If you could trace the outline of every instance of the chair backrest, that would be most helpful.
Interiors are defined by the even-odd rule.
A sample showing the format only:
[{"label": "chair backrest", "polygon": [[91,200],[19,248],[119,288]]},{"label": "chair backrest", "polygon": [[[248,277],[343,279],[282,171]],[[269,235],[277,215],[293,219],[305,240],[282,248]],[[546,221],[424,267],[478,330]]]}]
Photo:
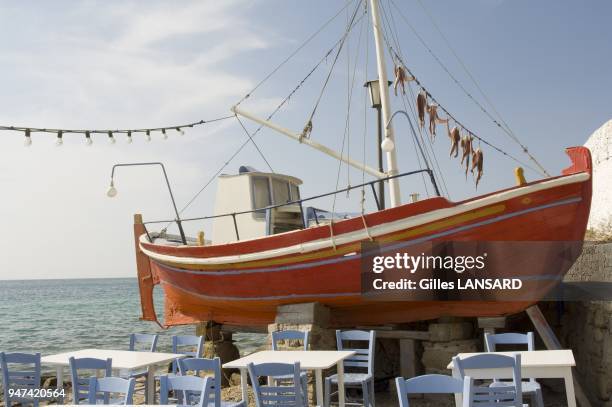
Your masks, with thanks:
[{"label": "chair backrest", "polygon": [[308,351],[309,331],[285,330],[287,331],[276,331],[272,333],[272,350],[279,350],[278,341],[298,340],[302,341],[303,345],[303,350]]},{"label": "chair backrest", "polygon": [[[103,371],[105,377],[112,376],[112,359],[108,358],[107,360],[92,358],[78,358],[70,357],[69,362],[72,385],[73,403],[78,405],[81,400],[89,400],[89,377],[97,377],[96,372]],[[78,374],[80,370],[82,374],[83,369],[94,373],[86,376]]]},{"label": "chair backrest", "polygon": [[418,376],[407,380],[401,377],[396,378],[396,385],[400,407],[409,407],[408,394],[446,394],[463,393],[464,381],[447,375],[433,374],[428,375]]},{"label": "chair backrest", "polygon": [[[526,345],[527,349],[525,350],[531,351],[535,350],[534,341],[534,336],[533,332],[528,332],[525,334],[517,333],[513,333],[491,334],[485,333],[485,344],[487,352],[496,352],[496,345]],[[518,350],[517,348],[512,350]]]},{"label": "chair backrest", "polygon": [[[168,396],[171,391],[182,392],[200,393],[200,398],[197,405],[201,407],[207,406],[211,396],[212,390],[212,381],[210,377],[203,378],[195,376],[169,376],[165,375],[160,377],[160,404],[164,405],[168,405]],[[183,402],[188,403],[191,398],[185,398]]]},{"label": "chair backrest", "polygon": [[[249,372],[253,389],[256,405],[258,407],[265,407],[271,405],[278,407],[305,407],[305,402],[302,396],[300,376],[300,365],[298,361],[293,364],[283,363],[267,363],[257,364],[249,363],[247,367]],[[273,377],[276,376],[293,376],[292,384],[275,385],[275,383],[267,385],[259,385],[259,377]]]},{"label": "chair backrest", "polygon": [[[172,353],[186,355],[191,357],[200,358],[203,352],[204,342],[204,336],[186,335],[176,335],[172,337]],[[172,371],[174,374],[178,372],[176,361],[172,362]],[[191,350],[180,349],[185,347],[187,347]],[[194,352],[194,346],[196,350]]]},{"label": "chair backrest", "polygon": [[[343,331],[337,330],[336,333],[337,346],[338,350],[356,351],[356,354],[344,360],[344,367],[362,369],[367,368],[368,374],[374,374],[374,358],[376,334],[374,330],[368,331],[355,330]],[[349,342],[367,342],[367,346],[362,348],[346,346],[344,342]]]},{"label": "chair backrest", "polygon": [[132,351],[138,351],[138,344],[144,344],[146,348],[143,351],[155,352],[157,344],[158,338],[158,334],[136,334],[134,333],[130,335],[130,339],[129,350]]},{"label": "chair backrest", "polygon": [[[187,376],[189,371],[193,371],[197,377],[202,372],[212,372],[214,376],[210,377],[211,393],[209,402],[214,402],[216,407],[219,407],[221,403],[221,361],[218,357],[213,359],[199,358],[186,358],[177,360],[179,374],[183,376]],[[187,399],[187,395],[185,395],[185,399]]]},{"label": "chair backrest", "polygon": [[[93,405],[98,404],[102,400],[105,404],[109,404],[109,402],[115,405],[133,405],[133,396],[135,385],[135,378],[125,379],[118,377],[104,377],[102,378],[90,377],[89,394],[89,404]],[[116,394],[121,394],[120,399],[112,396]]]},{"label": "chair backrest", "polygon": [[523,407],[522,396],[520,392],[521,385],[515,386],[508,386],[502,385],[493,387],[488,385],[479,386],[474,384],[474,380],[467,375],[464,382],[463,401],[463,407]]},{"label": "chair backrest", "polygon": [[[520,354],[515,354],[511,356],[496,354],[489,354],[485,353],[463,358],[457,356],[453,357],[453,363],[462,378],[467,377],[466,370],[481,369],[502,369],[506,368],[512,370],[512,382],[504,382],[503,386],[504,390],[497,390],[497,387],[491,389],[490,393],[499,393],[500,397],[506,398],[513,394],[512,404],[505,405],[522,407],[521,360]],[[489,387],[481,388],[472,384],[473,390],[479,394],[474,396],[476,401],[480,400]],[[485,379],[495,379],[495,377],[489,377]],[[486,407],[486,403],[479,406]],[[494,407],[501,404],[493,404]]]},{"label": "chair backrest", "polygon": [[[4,398],[5,406],[11,406],[11,402],[16,402],[27,401],[32,402],[33,398],[24,397],[13,395],[9,396],[9,389],[33,389],[40,388],[41,374],[41,357],[40,353],[33,354],[21,353],[8,353],[0,352],[0,368],[2,375],[2,382],[4,389]],[[34,398],[34,404],[38,406],[38,400]]]}]

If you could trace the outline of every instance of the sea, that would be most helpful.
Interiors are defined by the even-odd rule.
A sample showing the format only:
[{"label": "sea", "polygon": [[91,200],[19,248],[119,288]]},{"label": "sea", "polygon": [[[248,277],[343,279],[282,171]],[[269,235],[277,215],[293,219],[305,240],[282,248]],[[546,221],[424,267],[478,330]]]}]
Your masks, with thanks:
[{"label": "sea", "polygon": [[[171,350],[171,335],[195,334],[195,326],[174,327],[164,330],[153,322],[140,320],[140,302],[137,279],[133,278],[113,279],[20,280],[0,280],[0,352],[40,352],[43,356],[68,351],[89,348],[114,349],[127,349],[129,345],[129,337],[131,333],[156,333],[160,335],[157,350],[162,352]],[[239,333],[232,336],[242,356],[260,348],[265,342],[265,335],[257,334]],[[163,309],[163,296],[160,288],[156,286],[154,294],[156,309],[159,315]]]}]

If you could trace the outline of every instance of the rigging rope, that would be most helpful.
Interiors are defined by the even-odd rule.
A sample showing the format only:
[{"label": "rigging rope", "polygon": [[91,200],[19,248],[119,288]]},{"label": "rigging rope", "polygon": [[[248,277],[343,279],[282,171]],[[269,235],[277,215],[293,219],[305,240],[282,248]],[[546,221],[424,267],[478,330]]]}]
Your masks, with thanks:
[{"label": "rigging rope", "polygon": [[[506,128],[477,100],[449,70],[425,42],[423,38],[418,33],[393,0],[389,0],[393,5],[402,19],[415,35],[419,41],[433,57],[435,61],[439,64],[455,84],[465,93],[468,98],[472,100],[489,119],[508,136],[521,147],[523,151],[528,157],[538,168],[538,170],[531,169],[546,176],[551,176],[548,172],[530,152],[526,146],[520,142],[518,138],[503,120],[489,99],[484,94],[467,68],[452,49],[451,50],[462,66],[486,100],[504,124]],[[421,5],[429,16],[437,30],[447,43],[450,49],[450,45],[439,28],[435,23],[432,18],[419,0],[417,0]]]},{"label": "rigging rope", "polygon": [[246,128],[243,123],[240,119],[238,115],[235,115],[236,118],[240,125],[244,131],[248,138],[252,143],[272,173],[274,173],[274,171],[271,166],[267,159],[263,153],[260,148],[255,142],[253,138]]},{"label": "rigging rope", "polygon": [[350,4],[357,0],[348,0],[342,8],[338,11],[312,34],[269,73],[259,82],[245,95],[237,102],[235,106],[239,105],[245,100],[251,96],[253,92],[259,88],[262,85],[269,79],[292,58],[298,53],[319,34],[346,9],[347,9]]},{"label": "rigging rope", "polygon": [[[305,76],[289,93],[267,117],[267,121],[271,119],[291,98],[303,85],[342,42],[342,38],[335,42],[329,50],[328,50]],[[230,163],[244,148],[251,140],[245,140],[238,148],[220,167],[206,182],[190,200],[179,210],[179,214],[181,214],[195,202],[195,201],[217,177]],[[261,125],[251,134],[251,138],[253,138],[265,127]],[[232,115],[227,118],[235,117]]]}]

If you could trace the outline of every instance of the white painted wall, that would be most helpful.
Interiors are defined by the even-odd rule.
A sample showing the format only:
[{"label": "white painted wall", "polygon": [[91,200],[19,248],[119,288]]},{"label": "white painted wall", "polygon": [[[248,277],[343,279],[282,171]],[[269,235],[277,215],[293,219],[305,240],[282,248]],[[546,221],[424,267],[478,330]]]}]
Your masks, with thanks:
[{"label": "white painted wall", "polygon": [[599,230],[612,226],[612,124],[612,120],[610,120],[592,134],[584,145],[591,150],[593,162],[593,191],[592,204],[588,227],[592,229]]}]

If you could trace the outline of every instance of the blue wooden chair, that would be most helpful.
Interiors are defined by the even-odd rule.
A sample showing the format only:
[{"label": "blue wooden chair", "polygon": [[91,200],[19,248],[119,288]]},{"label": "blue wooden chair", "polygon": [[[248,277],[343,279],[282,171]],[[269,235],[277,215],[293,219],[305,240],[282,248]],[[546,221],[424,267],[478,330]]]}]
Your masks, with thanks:
[{"label": "blue wooden chair", "polygon": [[2,382],[4,390],[4,406],[10,407],[13,402],[22,404],[27,403],[31,403],[36,407],[39,405],[39,400],[35,398],[24,397],[16,395],[10,396],[9,389],[35,389],[40,388],[41,383],[41,357],[40,353],[33,354],[19,353],[8,353],[0,352],[0,370],[2,374]]},{"label": "blue wooden chair", "polygon": [[[521,362],[520,353],[510,356],[484,353],[460,359],[458,356],[453,357],[453,364],[462,379],[466,377],[466,370],[483,369],[501,369],[506,368],[512,370],[512,382],[506,382],[503,386],[488,385],[477,386],[470,380],[469,388],[464,387],[463,395],[464,401],[464,407],[469,406],[491,407],[498,406],[504,406],[523,407],[522,399],[521,380]],[[491,404],[496,400],[503,400],[505,404]],[[487,378],[488,379],[494,380],[493,376]],[[471,403],[466,405],[466,399]]]},{"label": "blue wooden chair", "polygon": [[[156,352],[156,348],[159,336],[160,335],[154,334],[140,334],[134,333],[130,335],[129,350],[132,351]],[[148,388],[149,384],[147,378],[147,370],[140,370],[138,371],[130,372],[125,378],[132,378],[137,379],[141,377],[145,377],[145,383],[144,390],[145,394],[148,394]]]},{"label": "blue wooden chair", "polygon": [[[106,377],[112,376],[112,361],[110,358],[105,360],[92,358],[78,358],[70,357],[69,362],[72,386],[72,392],[73,404],[81,404],[82,401],[86,401],[85,405],[89,403],[89,377],[97,377],[96,373],[103,370],[105,378]],[[86,377],[82,375],[83,369],[92,373]]]},{"label": "blue wooden chair", "polygon": [[[344,360],[344,382],[345,388],[361,388],[363,395],[363,405],[374,407],[375,403],[374,388],[374,369],[375,331],[361,331],[357,330],[345,331],[336,330],[337,346],[338,350],[356,351],[355,355]],[[337,385],[337,373],[325,379],[325,406],[329,407],[331,402],[332,395],[331,390],[333,384]],[[351,348],[344,345],[346,341],[357,342],[366,342],[367,346],[363,348]]]},{"label": "blue wooden chair", "polygon": [[396,386],[398,397],[400,407],[409,407],[408,395],[413,394],[454,394],[463,392],[464,385],[464,381],[450,376],[437,374],[430,374],[428,375],[418,376],[407,380],[401,377],[396,377]]},{"label": "blue wooden chair", "polygon": [[[204,341],[204,336],[186,335],[176,335],[172,337],[172,353],[177,354],[182,354],[190,357],[199,358],[203,355]],[[176,374],[178,370],[177,364],[175,360],[172,364],[172,373]],[[189,350],[185,350],[186,346]]]},{"label": "blue wooden chair", "polygon": [[[272,405],[279,407],[306,407],[305,401],[302,395],[302,391],[300,375],[300,364],[297,362],[293,364],[281,363],[264,363],[256,365],[252,363],[248,364],[247,367],[253,388],[256,406],[259,407],[268,407]],[[259,383],[260,377],[278,377],[281,376],[287,376],[292,377],[291,384],[284,380],[282,385],[273,384],[261,385]]]},{"label": "blue wooden chair", "polygon": [[[208,377],[204,378],[193,376],[173,376],[165,375],[160,377],[160,404],[164,405],[168,405],[169,394],[172,390],[176,393],[180,392],[185,393],[200,393],[200,398],[196,404],[187,404],[190,405],[195,405],[202,407],[212,405],[211,399],[213,391],[212,388],[212,379]],[[185,400],[189,400],[191,399],[186,397]]]},{"label": "blue wooden chair", "polygon": [[132,405],[135,385],[135,379],[132,378],[128,379],[117,377],[105,377],[101,378],[91,377],[89,380],[89,404],[91,405],[100,404],[101,400],[103,404],[122,405]]},{"label": "blue wooden chair", "polygon": [[[202,374],[213,373],[212,377],[209,376],[211,380],[211,397],[208,403],[211,407],[235,407],[244,406],[244,401],[239,402],[227,401],[223,401],[221,397],[221,382],[222,378],[221,371],[221,361],[218,357],[213,359],[197,358],[186,358],[177,360],[179,374],[182,376],[186,376],[192,371],[198,378]],[[191,400],[194,396],[199,395],[200,391],[195,392],[186,392],[183,396],[185,400]]]},{"label": "blue wooden chair", "polygon": [[[532,331],[525,334],[515,333],[491,334],[485,333],[485,344],[487,352],[496,352],[496,345],[526,345],[529,352],[535,350],[534,339],[534,335]],[[541,386],[534,378],[531,378],[527,381],[522,381],[522,390],[523,394],[529,395],[533,403],[538,407],[544,407]],[[502,385],[506,382],[494,380],[494,385]]]},{"label": "blue wooden chair", "polygon": [[[272,333],[272,350],[276,351],[280,349],[279,342],[284,341],[301,341],[303,346],[304,351],[308,351],[309,337],[309,331],[285,330],[287,331],[276,331]],[[303,390],[303,395],[305,403],[307,404],[308,390],[308,373],[303,371],[300,373],[301,379],[301,383]],[[289,376],[287,377],[275,377],[275,380],[279,383],[284,380],[291,379],[293,378]]]},{"label": "blue wooden chair", "polygon": [[[141,351],[156,352],[156,348],[159,336],[156,334],[136,334],[134,333],[130,335],[129,351]],[[144,349],[141,348],[144,346]]]}]

